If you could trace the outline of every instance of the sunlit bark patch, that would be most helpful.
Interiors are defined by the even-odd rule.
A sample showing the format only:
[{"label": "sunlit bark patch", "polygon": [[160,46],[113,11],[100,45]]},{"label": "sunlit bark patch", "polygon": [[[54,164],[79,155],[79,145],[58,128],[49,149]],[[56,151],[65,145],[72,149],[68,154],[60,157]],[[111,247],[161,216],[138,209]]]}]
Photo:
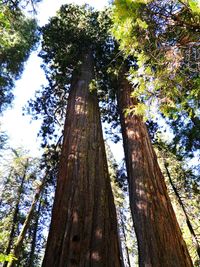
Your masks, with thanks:
[{"label": "sunlit bark patch", "polygon": [[96,261],[100,261],[101,260],[101,256],[100,256],[98,251],[95,251],[91,253],[91,259]]},{"label": "sunlit bark patch", "polygon": [[98,239],[102,239],[102,235],[104,235],[102,233],[102,229],[97,229],[95,235]]},{"label": "sunlit bark patch", "polygon": [[77,212],[73,212],[73,223],[77,223],[78,221],[78,213]]}]

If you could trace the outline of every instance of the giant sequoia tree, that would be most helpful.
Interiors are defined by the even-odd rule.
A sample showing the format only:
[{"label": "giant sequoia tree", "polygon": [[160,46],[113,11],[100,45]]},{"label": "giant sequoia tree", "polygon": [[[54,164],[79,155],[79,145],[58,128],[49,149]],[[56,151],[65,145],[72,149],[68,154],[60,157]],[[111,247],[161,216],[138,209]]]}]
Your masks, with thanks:
[{"label": "giant sequoia tree", "polygon": [[66,91],[69,87],[69,92],[64,130],[64,136],[58,174],[57,185],[51,223],[43,265],[48,267],[61,266],[121,266],[120,252],[114,203],[109,179],[99,111],[94,79],[95,55],[95,49],[100,49],[102,42],[105,42],[104,30],[100,15],[87,7],[80,7],[72,5],[62,6],[57,16],[51,19],[50,23],[43,28],[44,35],[42,56],[49,67],[50,87],[54,89],[55,96],[61,88]]},{"label": "giant sequoia tree", "polygon": [[[44,122],[42,128],[42,134],[45,139],[43,146],[47,145],[47,136],[53,137],[55,122],[61,122],[65,113],[64,108],[67,104],[63,143],[59,167],[57,186],[48,241],[44,259],[43,266],[120,266],[121,264],[116,224],[116,215],[109,181],[101,127],[96,88],[104,83],[104,88],[108,89],[107,78],[102,68],[106,67],[112,68],[112,64],[117,59],[108,54],[109,61],[103,63],[103,55],[113,51],[114,44],[111,38],[107,36],[108,20],[105,20],[106,13],[93,12],[87,7],[62,6],[56,17],[52,18],[49,24],[42,29],[44,36],[41,57],[44,59],[46,74],[50,84],[38,94],[36,101],[31,103],[32,108],[38,113],[42,112],[44,116]],[[146,127],[141,117],[133,113],[138,102],[133,97],[133,91],[126,78],[126,71],[122,70],[118,82],[118,108],[121,120],[130,192],[131,206],[138,241],[140,266],[193,266],[184,241],[168,196],[166,186],[150,141]],[[138,66],[142,68],[140,60],[138,52],[137,57]],[[138,93],[136,83],[134,95],[135,98]],[[137,23],[142,22],[138,18]],[[146,24],[142,23],[144,29]],[[131,65],[134,62],[132,57]],[[151,66],[154,71],[155,66]],[[138,83],[142,83],[141,78]]]},{"label": "giant sequoia tree", "polygon": [[132,112],[127,115],[125,111],[134,107],[137,103],[136,99],[131,97],[132,88],[123,72],[122,78],[119,79],[118,96],[118,104],[120,115],[125,155],[129,186],[131,212],[133,216],[135,229],[138,242],[139,256],[139,266],[164,266],[168,267],[177,266],[192,266],[192,262],[175,216],[167,190],[164,179],[158,164],[156,155],[153,149],[146,126],[141,116],[136,115]]},{"label": "giant sequoia tree", "polygon": [[[186,246],[182,238],[166,189],[162,175],[145,126],[140,115],[144,109],[144,103],[151,104],[156,99],[160,112],[170,118],[170,124],[175,128],[175,141],[181,143],[181,149],[183,153],[199,148],[197,130],[199,125],[198,110],[198,85],[199,81],[197,67],[193,57],[196,50],[199,38],[199,17],[197,1],[130,1],[116,1],[114,13],[114,34],[120,43],[120,47],[127,56],[132,58],[131,67],[129,71],[129,79],[133,85],[130,86],[123,75],[129,70],[121,71],[118,92],[118,103],[121,121],[130,191],[131,206],[139,247],[140,265],[161,266],[188,266],[192,265]],[[137,101],[136,97],[141,101]]]}]

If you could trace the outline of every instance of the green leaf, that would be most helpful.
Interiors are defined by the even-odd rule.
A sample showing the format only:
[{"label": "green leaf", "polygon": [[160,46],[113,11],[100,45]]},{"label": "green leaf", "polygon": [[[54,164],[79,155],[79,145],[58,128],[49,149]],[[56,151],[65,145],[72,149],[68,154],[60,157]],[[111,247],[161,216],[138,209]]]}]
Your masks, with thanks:
[{"label": "green leaf", "polygon": [[200,2],[197,0],[189,0],[189,5],[190,7],[194,13],[200,13]]},{"label": "green leaf", "polygon": [[17,260],[17,258],[12,254],[5,255],[5,254],[0,253],[0,262],[6,262],[4,261],[11,262],[13,260]]}]

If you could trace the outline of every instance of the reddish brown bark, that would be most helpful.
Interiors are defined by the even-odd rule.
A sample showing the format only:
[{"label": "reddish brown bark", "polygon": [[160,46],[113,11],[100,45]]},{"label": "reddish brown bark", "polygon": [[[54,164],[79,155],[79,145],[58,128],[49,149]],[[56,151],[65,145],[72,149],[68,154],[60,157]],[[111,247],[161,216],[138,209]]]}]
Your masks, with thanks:
[{"label": "reddish brown bark", "polygon": [[89,85],[93,77],[93,71],[92,56],[89,52],[85,57],[79,73],[74,75],[68,102],[67,114],[64,131],[64,139],[58,177],[57,186],[50,229],[45,255],[42,267],[61,267],[82,266],[89,267],[99,266],[106,267],[121,266],[120,253],[118,239],[115,207],[110,184],[109,178],[99,112],[97,97],[95,92],[89,92]]},{"label": "reddish brown bark", "polygon": [[122,128],[123,139],[128,176],[130,197],[130,204],[138,243],[139,255],[139,267],[184,267],[193,266],[186,245],[184,241],[170,201],[164,179],[158,164],[156,155],[154,151],[145,125],[141,117],[131,114],[125,117],[125,109],[135,106],[136,100],[130,97],[132,90],[124,74],[119,83],[118,98],[118,104]]}]

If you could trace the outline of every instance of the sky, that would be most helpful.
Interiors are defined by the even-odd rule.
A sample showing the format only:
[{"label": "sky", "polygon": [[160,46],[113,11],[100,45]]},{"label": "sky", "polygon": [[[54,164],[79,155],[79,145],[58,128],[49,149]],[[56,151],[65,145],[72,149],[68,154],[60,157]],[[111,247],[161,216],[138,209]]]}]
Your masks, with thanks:
[{"label": "sky", "polygon": [[42,3],[39,4],[39,9],[38,16],[39,14],[40,25],[43,25],[48,22],[48,18],[54,15],[55,15],[56,12],[62,4],[73,3],[79,4],[81,5],[86,3],[96,8],[97,9],[102,10],[108,3],[108,1],[106,0],[86,0],[88,1],[82,0],[76,0],[72,1],[64,0],[42,0]]},{"label": "sky", "polygon": [[[24,116],[22,115],[23,111],[22,110],[25,105],[27,105],[27,101],[32,98],[34,98],[35,92],[46,82],[43,70],[40,67],[42,61],[37,55],[39,51],[34,51],[29,58],[25,65],[24,71],[20,80],[16,81],[16,86],[13,92],[15,97],[12,107],[6,110],[3,115],[0,119],[1,123],[1,129],[7,132],[10,141],[9,144],[12,148],[23,147],[28,150],[30,150],[32,156],[39,156],[40,153],[39,148],[40,140],[37,135],[39,131],[40,127],[40,121],[31,121],[31,116],[26,115]],[[38,13],[37,17],[40,27],[48,22],[49,17],[53,16],[62,4],[72,3],[82,4],[86,3],[89,4],[97,9],[103,9],[108,1],[104,0],[97,1],[93,0],[84,1],[84,0],[71,1],[65,0],[43,0],[38,6]]]}]

